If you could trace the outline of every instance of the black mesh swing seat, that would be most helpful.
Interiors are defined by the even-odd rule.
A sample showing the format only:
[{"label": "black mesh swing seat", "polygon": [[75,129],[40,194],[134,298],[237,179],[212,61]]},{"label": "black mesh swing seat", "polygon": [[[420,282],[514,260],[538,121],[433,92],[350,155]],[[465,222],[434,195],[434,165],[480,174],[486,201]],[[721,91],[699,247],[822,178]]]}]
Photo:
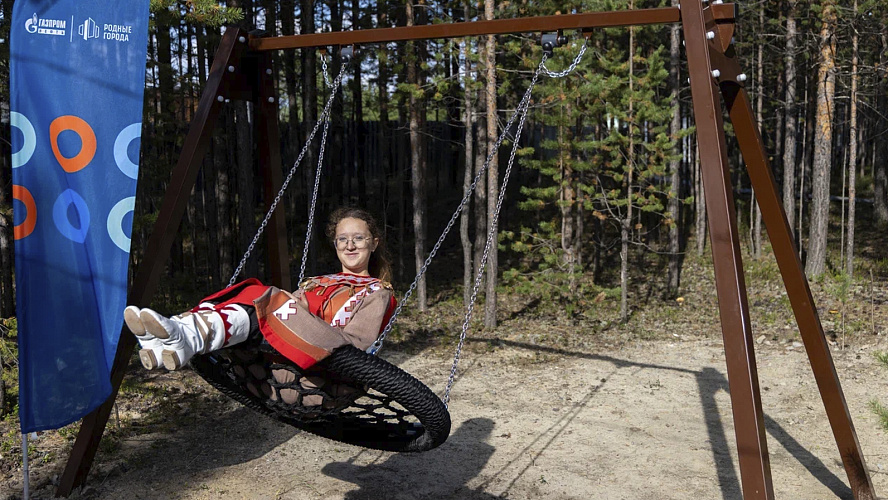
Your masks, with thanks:
[{"label": "black mesh swing seat", "polygon": [[252,344],[238,346],[194,357],[191,362],[194,369],[210,384],[228,396],[248,407],[282,422],[323,437],[363,447],[387,451],[418,452],[435,448],[447,439],[452,424],[445,404],[430,389],[406,372],[382,359],[351,346],[342,346],[309,370],[303,370],[279,355],[267,352]]}]

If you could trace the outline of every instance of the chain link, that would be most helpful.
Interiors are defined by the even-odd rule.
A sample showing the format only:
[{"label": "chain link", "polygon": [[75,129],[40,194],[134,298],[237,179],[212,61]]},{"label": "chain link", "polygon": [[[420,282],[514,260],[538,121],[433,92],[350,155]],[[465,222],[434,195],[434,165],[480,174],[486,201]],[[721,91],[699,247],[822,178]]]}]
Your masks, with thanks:
[{"label": "chain link", "polygon": [[[442,400],[445,407],[449,407],[450,393],[454,383],[458,364],[470,323],[488,258],[493,243],[497,238],[497,231],[498,221],[511,172],[517,152],[519,139],[524,125],[529,107],[529,98],[524,104],[523,110],[519,109],[515,113],[520,113],[521,117],[515,135],[515,139],[499,193],[491,227],[488,233],[483,254],[473,287],[472,294],[464,320],[456,351]],[[540,73],[545,67],[545,54],[535,74],[528,90],[528,95],[535,85]]]},{"label": "chain link", "polygon": [[[505,126],[502,134],[500,135],[482,167],[476,175],[470,186],[466,191],[462,200],[426,259],[421,267],[414,280],[398,304],[395,311],[378,339],[368,348],[368,352],[374,354],[382,347],[383,342],[392,329],[395,322],[407,301],[412,295],[425,272],[460,214],[467,204],[478,183],[488,168],[490,163],[504,139],[508,135],[508,131],[518,116],[521,109],[529,103],[532,87],[527,90],[516,111]],[[534,82],[537,80],[535,75]]]},{"label": "chain link", "polygon": [[[332,105],[343,77],[347,65],[342,65],[340,72],[333,84],[332,92],[318,121],[309,135],[300,153],[294,163],[259,227],[254,237],[229,281],[228,286],[232,286],[244,267],[256,244],[263,233],[271,217],[293,177],[297,169],[307,152],[309,147],[321,124],[325,124],[321,145],[321,151],[319,158],[318,172],[320,172],[320,162],[323,158],[324,144],[326,140],[330,114],[332,109]],[[315,205],[314,201],[318,190],[318,175],[316,175],[313,198],[309,220],[309,230],[307,238],[299,281],[302,281],[308,244]]]},{"label": "chain link", "polygon": [[543,64],[543,69],[550,78],[561,78],[566,76],[576,69],[577,66],[581,60],[587,49],[587,43],[584,37],[583,43],[578,54],[574,59],[570,66],[566,69],[562,71],[558,72],[554,72],[550,70]]},{"label": "chain link", "polygon": [[323,56],[321,60],[322,64],[322,71],[325,82],[328,87],[332,87],[333,85],[330,80],[329,77],[328,72],[327,61],[325,56]]},{"label": "chain link", "polygon": [[[304,278],[307,261],[309,247],[313,228],[317,197],[319,189],[319,184],[322,173],[322,169],[323,161],[330,122],[330,116],[327,114],[324,125],[318,158],[318,164],[316,170],[308,221],[300,268],[299,278],[296,284],[301,284]],[[341,81],[342,70],[337,78],[336,85],[337,89]]]}]

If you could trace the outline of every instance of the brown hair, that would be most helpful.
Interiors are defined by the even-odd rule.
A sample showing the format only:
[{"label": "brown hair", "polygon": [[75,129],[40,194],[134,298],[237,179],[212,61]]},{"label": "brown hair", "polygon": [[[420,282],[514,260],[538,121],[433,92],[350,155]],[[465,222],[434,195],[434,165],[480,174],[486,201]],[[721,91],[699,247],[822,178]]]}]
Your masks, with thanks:
[{"label": "brown hair", "polygon": [[331,242],[336,236],[336,228],[341,221],[346,218],[353,218],[361,220],[367,224],[373,238],[378,238],[379,242],[375,250],[371,255],[369,263],[369,272],[371,276],[378,278],[384,281],[391,281],[392,277],[392,271],[385,244],[384,234],[374,216],[367,211],[359,208],[349,207],[340,207],[330,214],[326,230],[326,235]]}]

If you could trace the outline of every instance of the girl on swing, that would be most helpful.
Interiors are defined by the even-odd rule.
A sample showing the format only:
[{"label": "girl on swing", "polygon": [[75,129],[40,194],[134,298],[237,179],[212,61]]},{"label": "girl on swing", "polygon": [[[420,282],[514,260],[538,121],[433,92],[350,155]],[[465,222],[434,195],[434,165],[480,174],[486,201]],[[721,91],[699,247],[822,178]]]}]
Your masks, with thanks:
[{"label": "girl on swing", "polygon": [[342,268],[341,272],[307,279],[293,293],[261,284],[256,278],[250,278],[203,299],[200,304],[189,311],[168,318],[150,309],[128,306],[124,312],[125,323],[141,344],[139,357],[146,370],[162,366],[169,370],[178,370],[197,354],[204,354],[262,336],[277,351],[301,368],[306,369],[328,356],[335,349],[349,343],[364,351],[375,341],[393,313],[396,303],[390,283],[391,273],[379,225],[367,211],[353,208],[340,208],[332,213],[325,233],[334,245]]}]

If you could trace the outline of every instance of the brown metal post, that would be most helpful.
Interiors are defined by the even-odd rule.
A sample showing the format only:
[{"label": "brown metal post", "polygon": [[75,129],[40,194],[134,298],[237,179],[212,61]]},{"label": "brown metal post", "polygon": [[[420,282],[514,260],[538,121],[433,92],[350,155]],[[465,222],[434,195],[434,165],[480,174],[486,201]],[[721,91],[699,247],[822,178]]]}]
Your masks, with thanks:
[{"label": "brown metal post", "polygon": [[[768,233],[822,399],[855,499],[860,500],[871,500],[875,498],[875,493],[823,330],[814,302],[776,186],[776,182],[769,164],[745,89],[735,82],[726,79],[720,84],[731,119],[767,229]],[[722,76],[729,78],[738,74],[738,65],[720,65]]]},{"label": "brown metal post", "polygon": [[774,497],[751,327],[739,241],[723,124],[721,104],[710,64],[707,29],[700,0],[681,1],[681,15],[685,39],[700,157],[711,240],[719,309],[722,327],[739,460],[742,491],[745,499],[773,499]]},{"label": "brown metal post", "polygon": [[[273,77],[274,73],[272,55],[266,52],[258,55],[258,67],[259,79],[256,103],[256,135],[258,142],[258,150],[260,170],[263,180],[266,209],[270,208],[282,184],[282,177],[280,147],[280,135],[278,123],[278,97],[275,90]],[[285,214],[283,210],[275,210],[266,229],[268,256],[272,284],[286,290],[292,289],[287,246],[287,235],[285,223]]]},{"label": "brown metal post", "polygon": [[[171,246],[176,234],[190,194],[195,182],[222,104],[217,98],[225,95],[227,84],[225,76],[228,66],[236,66],[241,56],[247,49],[246,33],[232,27],[225,34],[216,53],[205,90],[202,96],[166,193],[153,231],[145,249],[146,258],[138,270],[129,296],[130,303],[141,306],[148,305],[167,262]],[[120,338],[111,373],[112,394],[102,405],[84,418],[55,495],[67,497],[75,488],[84,484],[92,464],[134,347],[136,343],[134,336],[124,329]]]}]

